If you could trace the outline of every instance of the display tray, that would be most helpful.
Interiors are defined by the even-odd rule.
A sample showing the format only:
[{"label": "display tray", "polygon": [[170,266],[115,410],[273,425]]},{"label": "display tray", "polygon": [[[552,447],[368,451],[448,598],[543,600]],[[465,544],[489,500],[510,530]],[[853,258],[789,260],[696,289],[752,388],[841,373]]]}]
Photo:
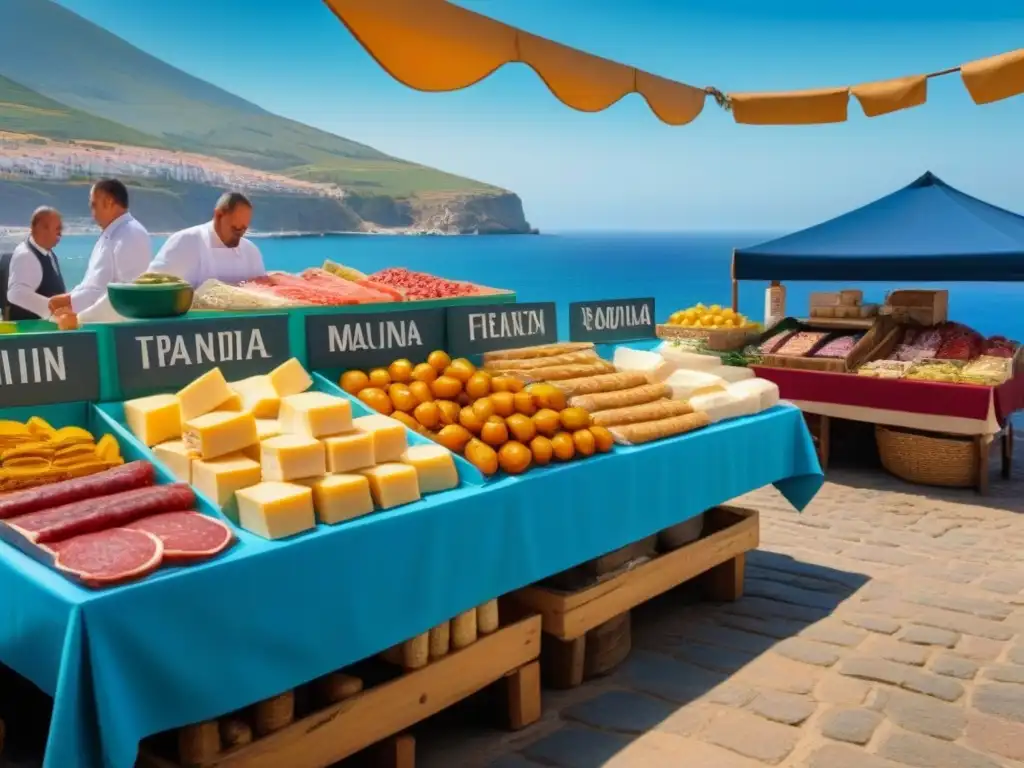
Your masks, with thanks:
[{"label": "display tray", "polygon": [[421,309],[444,308],[448,307],[515,303],[518,297],[514,291],[496,291],[496,293],[438,299],[428,299],[347,305],[285,308],[261,308],[250,310],[214,310],[210,309],[192,310],[184,318],[199,318],[203,317],[220,318],[234,314],[243,315],[256,314],[294,314],[298,315],[381,312]]},{"label": "display tray", "polygon": [[[308,714],[252,742],[208,756],[201,763],[208,768],[322,768],[399,735],[386,749],[401,768],[412,768],[414,761],[410,740],[399,736],[404,730],[501,680],[506,686],[504,701],[508,727],[514,731],[538,721],[541,711],[539,656],[541,648],[541,617],[520,612],[516,608],[503,606],[503,612],[511,617],[498,630],[419,669],[405,673]],[[137,768],[178,768],[188,764],[180,762],[173,749],[177,734],[155,737],[141,745]]]}]

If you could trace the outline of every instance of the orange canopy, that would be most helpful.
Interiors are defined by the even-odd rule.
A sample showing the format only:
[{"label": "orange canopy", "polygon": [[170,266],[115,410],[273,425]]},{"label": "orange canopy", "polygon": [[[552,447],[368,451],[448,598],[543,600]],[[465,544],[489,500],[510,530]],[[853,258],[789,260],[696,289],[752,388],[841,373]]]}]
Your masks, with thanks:
[{"label": "orange canopy", "polygon": [[735,122],[756,125],[792,125],[846,122],[851,92],[869,118],[925,104],[928,77],[960,71],[966,87],[976,103],[984,104],[1024,93],[1024,49],[967,64],[942,72],[834,88],[770,93],[731,93],[726,97],[716,88],[701,88],[667,79],[551,41],[441,0],[323,0],[379,65],[399,82],[417,90],[433,92],[460,90],[479,82],[509,62],[528,64],[558,100],[579,111],[594,112],[606,109],[631,92],[640,93],[658,118],[669,125],[684,125],[694,120],[701,112],[709,94],[732,111]]}]

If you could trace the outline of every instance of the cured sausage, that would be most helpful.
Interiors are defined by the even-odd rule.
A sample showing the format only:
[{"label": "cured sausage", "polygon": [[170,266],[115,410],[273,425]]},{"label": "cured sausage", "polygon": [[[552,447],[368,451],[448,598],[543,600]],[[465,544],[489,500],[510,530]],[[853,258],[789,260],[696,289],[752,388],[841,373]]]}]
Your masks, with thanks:
[{"label": "cured sausage", "polygon": [[206,515],[193,511],[173,511],[146,517],[124,526],[129,529],[148,532],[158,537],[163,544],[163,558],[165,562],[174,563],[193,562],[214,557],[233,543],[234,535],[230,528],[220,521]]},{"label": "cured sausage", "polygon": [[0,520],[6,519],[105,495],[122,492],[153,485],[155,481],[155,470],[151,463],[144,461],[136,461],[92,475],[63,481],[53,484],[11,493],[0,496]]},{"label": "cured sausage", "polygon": [[158,537],[147,532],[122,528],[114,528],[109,530],[86,534],[53,544],[50,548],[55,554],[53,567],[72,578],[92,588],[107,587],[141,578],[160,567],[163,554],[163,544]]},{"label": "cured sausage", "polygon": [[159,513],[195,507],[196,497],[191,487],[183,483],[148,487],[80,501],[16,517],[5,522],[7,526],[35,544],[47,544],[61,541],[77,536],[129,524],[144,517]]}]

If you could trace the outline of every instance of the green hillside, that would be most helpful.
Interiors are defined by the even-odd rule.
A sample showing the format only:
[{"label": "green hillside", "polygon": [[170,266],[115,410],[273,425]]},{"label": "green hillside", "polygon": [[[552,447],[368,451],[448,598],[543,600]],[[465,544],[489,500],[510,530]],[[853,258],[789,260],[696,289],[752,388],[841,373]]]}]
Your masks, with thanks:
[{"label": "green hillside", "polygon": [[[101,115],[125,128],[148,135],[175,148],[216,156],[245,166],[353,187],[365,193],[401,196],[425,192],[497,192],[494,187],[387,156],[373,148],[276,115],[163,62],[51,0],[0,0],[0,29],[17,30],[17,34],[5,35],[0,74],[68,107],[69,113]],[[46,55],[39,55],[39,40],[46,40]]]}]

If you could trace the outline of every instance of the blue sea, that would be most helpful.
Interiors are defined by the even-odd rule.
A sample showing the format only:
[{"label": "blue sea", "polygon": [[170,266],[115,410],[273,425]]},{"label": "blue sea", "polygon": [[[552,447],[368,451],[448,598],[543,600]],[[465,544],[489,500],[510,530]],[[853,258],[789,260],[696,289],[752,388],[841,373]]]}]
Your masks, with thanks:
[{"label": "blue sea", "polygon": [[[520,301],[558,301],[561,334],[567,335],[567,304],[572,301],[654,296],[659,319],[697,303],[727,305],[730,301],[730,261],[732,249],[771,239],[772,233],[697,234],[675,233],[569,233],[524,236],[433,237],[427,236],[348,236],[256,238],[268,269],[295,272],[331,259],[369,273],[392,265],[516,291]],[[868,284],[786,283],[788,314],[806,316],[810,291],[862,288],[866,301],[881,302],[886,291],[895,288],[950,288],[949,317],[968,324],[987,335],[1001,334],[1024,340],[1024,315],[1016,311],[1024,297],[1024,285],[975,283],[944,285],[926,283]],[[58,248],[69,285],[77,283],[83,273],[95,236],[67,236]],[[743,282],[740,288],[740,310],[755,320],[762,320],[766,283]],[[166,239],[154,238],[154,252]]]}]

